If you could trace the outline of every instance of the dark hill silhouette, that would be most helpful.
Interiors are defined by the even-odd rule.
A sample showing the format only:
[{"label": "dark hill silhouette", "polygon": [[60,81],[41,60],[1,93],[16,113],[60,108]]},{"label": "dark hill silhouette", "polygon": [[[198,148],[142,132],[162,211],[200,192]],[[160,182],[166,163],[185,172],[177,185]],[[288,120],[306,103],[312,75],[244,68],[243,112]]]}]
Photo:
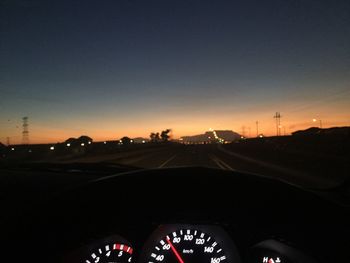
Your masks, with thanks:
[{"label": "dark hill silhouette", "polygon": [[312,127],[304,130],[300,130],[292,133],[293,136],[305,136],[318,135],[337,136],[350,136],[350,127],[335,127],[324,129],[319,128],[315,127]]}]

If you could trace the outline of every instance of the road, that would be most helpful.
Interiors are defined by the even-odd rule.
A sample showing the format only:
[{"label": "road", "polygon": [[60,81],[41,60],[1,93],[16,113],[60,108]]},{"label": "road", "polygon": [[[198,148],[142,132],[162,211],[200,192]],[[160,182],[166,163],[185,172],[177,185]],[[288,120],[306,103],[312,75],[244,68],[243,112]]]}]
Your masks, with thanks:
[{"label": "road", "polygon": [[221,145],[162,145],[162,146],[150,148],[145,147],[132,150],[128,150],[113,154],[82,157],[78,159],[70,160],[76,162],[104,162],[113,163],[131,166],[139,168],[164,168],[190,166],[201,166],[233,171],[238,171],[252,173],[272,177],[295,184],[307,187],[313,187],[320,188],[329,186],[332,183],[322,177],[301,171],[295,170],[289,167],[288,169],[279,165],[277,160],[273,163],[268,163],[243,155],[238,152],[233,152]]}]

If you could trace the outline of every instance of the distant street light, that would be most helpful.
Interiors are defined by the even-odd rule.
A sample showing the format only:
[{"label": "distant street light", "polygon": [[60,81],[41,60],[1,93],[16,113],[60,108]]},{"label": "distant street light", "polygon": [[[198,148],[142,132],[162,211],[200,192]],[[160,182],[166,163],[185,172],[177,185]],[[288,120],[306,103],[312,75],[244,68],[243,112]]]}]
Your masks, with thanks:
[{"label": "distant street light", "polygon": [[[322,121],[320,118],[319,123],[319,128],[322,128]],[[315,119],[312,119],[313,122],[317,122],[317,119],[313,118]]]},{"label": "distant street light", "polygon": [[51,145],[50,150],[54,150],[55,148],[56,147],[52,146]]},{"label": "distant street light", "polygon": [[69,147],[72,145],[69,143],[67,143],[66,146]]},{"label": "distant street light", "polygon": [[84,147],[85,145],[85,143],[81,143],[81,146]]}]

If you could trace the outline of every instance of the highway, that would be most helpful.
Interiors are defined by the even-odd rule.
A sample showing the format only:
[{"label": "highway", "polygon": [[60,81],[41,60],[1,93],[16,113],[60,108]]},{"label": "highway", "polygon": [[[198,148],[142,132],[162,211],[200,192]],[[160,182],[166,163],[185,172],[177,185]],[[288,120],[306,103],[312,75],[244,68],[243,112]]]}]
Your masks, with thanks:
[{"label": "highway", "polygon": [[264,161],[244,155],[238,152],[233,152],[223,145],[162,145],[155,147],[150,148],[146,146],[144,148],[128,149],[117,153],[93,156],[87,156],[69,161],[74,162],[88,163],[95,162],[105,162],[131,166],[137,168],[144,168],[148,169],[193,166],[209,167],[218,169],[251,173],[272,177],[294,184],[301,185],[307,187],[321,187],[329,186],[330,182],[322,177],[308,173],[304,171],[296,170],[291,167],[287,168],[280,165],[276,159],[273,163]]}]

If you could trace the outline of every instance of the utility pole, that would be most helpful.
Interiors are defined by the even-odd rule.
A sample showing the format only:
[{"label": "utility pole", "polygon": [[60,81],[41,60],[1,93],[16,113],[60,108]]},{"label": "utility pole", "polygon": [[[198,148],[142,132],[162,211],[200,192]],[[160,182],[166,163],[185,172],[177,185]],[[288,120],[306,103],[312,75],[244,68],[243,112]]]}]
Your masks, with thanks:
[{"label": "utility pole", "polygon": [[[323,120],[319,119],[319,128],[322,129],[322,121]],[[317,122],[317,119],[313,118],[315,119],[312,119],[313,122]]]},{"label": "utility pole", "polygon": [[170,129],[169,138],[171,140],[173,140],[173,129]]},{"label": "utility pole", "polygon": [[259,135],[259,128],[258,127],[259,123],[260,122],[256,121],[256,137],[260,136]]},{"label": "utility pole", "polygon": [[276,120],[276,135],[279,136],[280,136],[281,132],[280,131],[281,126],[280,123],[280,119],[281,117],[280,112],[276,112],[274,117]]},{"label": "utility pole", "polygon": [[242,126],[242,136],[245,137],[245,126]]},{"label": "utility pole", "polygon": [[29,127],[28,121],[28,117],[23,117],[22,120],[22,144],[26,145],[29,144],[29,134],[28,125]]}]

